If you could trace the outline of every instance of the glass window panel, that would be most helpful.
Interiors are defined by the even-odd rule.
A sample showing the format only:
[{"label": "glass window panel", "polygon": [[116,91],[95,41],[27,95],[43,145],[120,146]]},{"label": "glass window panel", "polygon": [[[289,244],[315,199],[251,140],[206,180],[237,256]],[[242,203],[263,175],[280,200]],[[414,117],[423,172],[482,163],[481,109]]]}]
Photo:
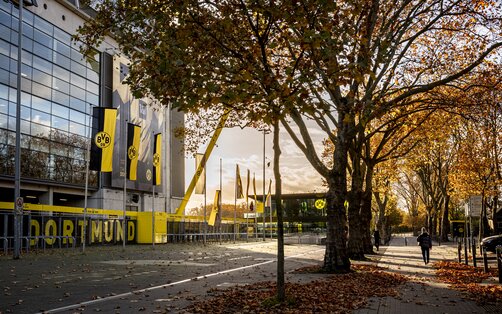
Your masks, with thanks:
[{"label": "glass window panel", "polygon": [[52,57],[53,63],[54,63],[65,68],[66,69],[70,69],[71,65],[70,59],[56,52],[52,52]]},{"label": "glass window panel", "polygon": [[71,84],[72,84],[80,88],[85,89],[86,87],[86,80],[80,76],[74,73],[71,73]]},{"label": "glass window panel", "polygon": [[[0,24],[0,38],[8,40],[11,35],[11,31],[9,27],[4,25]],[[10,40],[9,41],[10,43]]]},{"label": "glass window panel", "polygon": [[0,98],[0,113],[7,114],[8,114],[9,105],[7,100],[5,99]]},{"label": "glass window panel", "polygon": [[70,79],[70,72],[67,70],[56,65],[54,65],[54,71],[53,75],[59,79],[63,80],[68,82]]},{"label": "glass window panel", "polygon": [[99,62],[93,59],[88,58],[86,61],[87,61],[87,67],[91,69],[95,72],[99,73],[100,69],[99,66]]},{"label": "glass window panel", "polygon": [[87,108],[86,102],[83,100],[72,97],[70,99],[70,107],[77,110],[84,112],[86,111],[86,106]]},{"label": "glass window panel", "polygon": [[66,119],[61,118],[56,116],[52,116],[52,127],[64,131],[68,132],[69,123],[70,122]]},{"label": "glass window panel", "polygon": [[54,90],[53,89],[52,96],[52,101],[67,106],[69,106],[70,100],[69,94],[68,96],[67,94]]},{"label": "glass window panel", "polygon": [[22,92],[21,95],[21,104],[27,106],[27,107],[31,107],[31,101],[32,97],[31,94],[26,93]]},{"label": "glass window panel", "polygon": [[87,115],[78,111],[72,110],[70,110],[70,120],[81,124],[86,124],[87,116]]},{"label": "glass window panel", "polygon": [[11,24],[11,15],[6,12],[2,10],[0,10],[0,24],[2,24],[6,26],[10,26]]},{"label": "glass window panel", "polygon": [[7,70],[9,70],[10,63],[10,59],[9,57],[2,54],[0,54],[0,68]]},{"label": "glass window panel", "polygon": [[70,92],[72,96],[80,99],[84,100],[86,99],[86,95],[85,90],[80,88],[73,85],[71,85],[70,88]]},{"label": "glass window panel", "polygon": [[51,107],[51,102],[45,99],[40,98],[35,96],[32,96],[32,109],[33,109],[45,112],[49,112]]},{"label": "glass window panel", "polygon": [[67,33],[60,29],[56,27],[54,29],[54,37],[60,41],[64,43],[70,43],[71,41],[71,36]]},{"label": "glass window panel", "polygon": [[63,118],[68,118],[69,114],[69,109],[66,107],[56,104],[52,104],[52,114]]},{"label": "glass window panel", "polygon": [[42,125],[35,123],[31,123],[31,134],[32,136],[43,137],[49,137],[51,128],[47,126]]},{"label": "glass window panel", "polygon": [[99,98],[98,96],[88,92],[86,94],[87,98],[86,99],[87,103],[97,106],[99,105]]},{"label": "glass window panel", "polygon": [[33,27],[25,23],[23,23],[23,36],[25,36],[31,39],[33,39],[34,32]]},{"label": "glass window panel", "polygon": [[44,72],[34,69],[33,72],[33,81],[45,85],[49,87],[51,87],[51,84],[52,80],[50,75]]},{"label": "glass window panel", "polygon": [[76,134],[86,134],[86,129],[84,125],[77,123],[70,122],[70,132]]},{"label": "glass window panel", "polygon": [[62,146],[58,143],[68,143],[68,133],[58,129],[54,129],[53,127],[51,135],[51,139],[57,143],[52,143],[51,146]]},{"label": "glass window panel", "polygon": [[[22,61],[23,63],[29,65],[27,66],[32,66],[33,53],[23,50],[22,55]],[[15,59],[17,60],[17,53],[17,51],[15,55],[16,55]],[[14,58],[13,56],[12,58]]]},{"label": "glass window panel", "polygon": [[10,59],[9,61],[10,65],[9,68],[10,72],[14,73],[12,74],[17,74],[17,60],[15,59]]},{"label": "glass window panel", "polygon": [[[23,36],[22,41],[22,46],[23,50],[32,51],[33,51],[33,40]],[[17,45],[17,40],[16,43]]]},{"label": "glass window panel", "polygon": [[94,94],[98,95],[99,93],[99,85],[91,82],[89,80],[87,83],[87,89],[88,91],[93,93]]},{"label": "glass window panel", "polygon": [[10,87],[9,90],[9,101],[15,102],[16,101],[17,93],[16,89]]},{"label": "glass window panel", "polygon": [[51,124],[51,115],[44,112],[38,111],[36,110],[32,110],[31,115],[31,121],[37,123],[48,126],[52,125]]},{"label": "glass window panel", "polygon": [[40,70],[50,74],[51,72],[52,74],[52,63],[36,56],[34,54],[33,59],[33,67]]},{"label": "glass window panel", "polygon": [[4,1],[0,1],[0,9],[4,10],[5,12],[10,13],[11,11],[12,6],[11,3]]},{"label": "glass window panel", "polygon": [[49,140],[48,140],[44,138],[36,138],[34,137],[31,144],[31,148],[38,151],[45,152],[49,152],[50,144]]},{"label": "glass window panel", "polygon": [[9,78],[10,74],[7,70],[1,69],[0,70],[0,85],[4,84],[6,85],[10,85],[10,80]]},{"label": "glass window panel", "polygon": [[85,61],[82,54],[77,50],[75,49],[71,49],[71,59],[78,62],[82,64],[85,64]]},{"label": "glass window panel", "polygon": [[33,51],[34,54],[43,58],[47,60],[52,60],[53,51],[40,43],[34,42]]},{"label": "glass window panel", "polygon": [[8,116],[4,114],[0,114],[0,128],[7,128],[8,126]]},{"label": "glass window panel", "polygon": [[53,49],[57,52],[64,56],[69,57],[70,57],[70,47],[63,43],[57,40],[54,40]]},{"label": "glass window panel", "polygon": [[7,99],[8,99],[9,91],[9,90],[8,86],[1,84],[0,85],[0,98]]},{"label": "glass window panel", "polygon": [[[32,92],[31,87],[32,89],[32,81],[28,79],[22,78],[22,89],[20,89],[24,92],[28,92],[28,93]],[[11,75],[11,76],[15,78],[16,82],[16,86],[17,84],[17,76]]]},{"label": "glass window panel", "polygon": [[35,29],[33,39],[37,42],[47,47],[52,48],[53,46],[53,39],[48,35],[42,32],[37,29]]},{"label": "glass window panel", "polygon": [[66,93],[68,94],[70,89],[70,85],[65,81],[59,79],[54,76],[53,79],[53,88],[61,92]]},{"label": "glass window panel", "polygon": [[3,55],[9,56],[10,54],[11,44],[6,41],[0,39],[0,53],[5,54]]},{"label": "glass window panel", "polygon": [[99,73],[96,72],[88,68],[87,71],[87,79],[95,83],[99,83]]},{"label": "glass window panel", "polygon": [[27,120],[31,120],[31,109],[30,111],[29,107],[21,106],[21,118]]},{"label": "glass window panel", "polygon": [[30,79],[32,79],[32,68],[29,66],[23,63],[22,66],[22,70],[21,74],[23,78]]},{"label": "glass window panel", "polygon": [[30,24],[28,25],[33,25],[34,15],[31,11],[27,10],[23,10],[23,22]]},{"label": "glass window panel", "polygon": [[[20,138],[21,140],[21,147],[27,149],[29,149],[30,148],[31,136],[23,135],[22,134]],[[22,153],[24,153],[23,151]]]},{"label": "glass window panel", "polygon": [[9,102],[8,107],[9,105],[9,114],[10,116],[14,116],[15,118],[16,114],[16,102]]},{"label": "glass window panel", "polygon": [[30,122],[25,120],[21,120],[20,132],[26,134],[30,134],[30,124],[31,124]]},{"label": "glass window panel", "polygon": [[[9,41],[16,46],[16,50],[17,49],[18,37],[18,32],[16,31],[12,31],[11,29],[10,34],[10,39]],[[5,37],[2,38],[9,38],[8,35]],[[17,30],[17,25],[16,28]]]},{"label": "glass window panel", "polygon": [[10,26],[12,30],[13,30],[17,33],[19,23],[17,18],[19,15],[17,8],[14,7],[13,14],[11,16],[11,26]]},{"label": "glass window panel", "polygon": [[16,119],[15,117],[9,116],[8,119],[8,129],[12,131],[16,131]]},{"label": "glass window panel", "polygon": [[53,26],[49,23],[41,18],[37,16],[34,16],[34,24],[35,28],[40,30],[51,36],[53,35]]},{"label": "glass window panel", "polygon": [[71,71],[78,74],[82,76],[85,76],[86,74],[86,68],[84,65],[80,64],[79,63],[72,60],[71,63]]},{"label": "glass window panel", "polygon": [[51,96],[52,92],[51,88],[45,86],[34,82],[32,84],[32,94],[47,99],[51,99]]}]

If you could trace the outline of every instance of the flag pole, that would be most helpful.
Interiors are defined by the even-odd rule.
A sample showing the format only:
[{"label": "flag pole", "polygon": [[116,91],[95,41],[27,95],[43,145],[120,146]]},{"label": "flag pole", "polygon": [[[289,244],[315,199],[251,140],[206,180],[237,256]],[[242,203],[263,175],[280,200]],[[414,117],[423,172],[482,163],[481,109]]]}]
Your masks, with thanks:
[{"label": "flag pole", "polygon": [[222,217],[222,158],[220,158],[220,187],[219,202],[218,206],[219,206],[218,210],[219,214],[219,223],[218,221],[219,235],[220,243],[221,245],[222,235],[221,225]]},{"label": "flag pole", "polygon": [[236,226],[237,228],[236,221],[237,201],[237,196],[238,190],[237,192],[238,185],[237,171],[238,167],[236,163],[236,171],[235,186],[234,203],[234,230],[233,241],[235,244],[236,240]]},{"label": "flag pole", "polygon": [[81,239],[82,239],[82,252],[85,252],[86,240],[86,220],[88,201],[88,188],[89,174],[90,154],[90,150],[92,141],[91,136],[92,132],[91,131],[92,125],[91,121],[93,114],[93,107],[91,103],[89,107],[90,109],[88,129],[88,139],[89,141],[87,145],[86,158],[86,168],[85,181],[84,200],[83,223],[83,227]]},{"label": "flag pole", "polygon": [[[155,247],[155,218],[154,216],[155,212],[154,208],[155,202],[155,186],[156,182],[153,179],[153,175],[152,178],[152,249],[156,248]],[[154,158],[156,143],[155,135],[154,131],[152,131],[153,143],[152,162],[152,166],[153,166]],[[155,167],[153,167],[153,171],[156,171]]]},{"label": "flag pole", "polygon": [[266,239],[266,220],[265,203],[266,199],[265,198],[265,190],[266,186],[265,177],[265,141],[266,133],[264,128],[263,133],[263,217],[262,215],[263,221],[263,241],[267,240]]},{"label": "flag pole", "polygon": [[204,195],[204,231],[203,244],[206,245],[207,239],[207,231],[208,227],[207,222],[207,198],[206,179],[206,167],[205,156],[204,154],[203,159],[204,165],[203,163],[204,171],[204,185],[203,189]]},{"label": "flag pole", "polygon": [[271,189],[272,179],[270,179],[269,184],[269,192],[267,196],[267,198],[270,197],[269,202],[270,202],[269,206],[270,216],[270,225],[271,231],[270,238],[273,239],[273,228],[272,230],[273,222],[272,204]]},{"label": "flag pole", "polygon": [[[125,249],[126,241],[126,206],[127,184],[127,161],[128,155],[127,140],[128,132],[127,127],[128,129],[128,119],[124,119],[125,124],[124,133],[125,134],[124,139],[124,166],[123,199],[123,218],[122,227],[123,245],[123,249]],[[124,116],[125,114],[125,107],[124,109]]]}]

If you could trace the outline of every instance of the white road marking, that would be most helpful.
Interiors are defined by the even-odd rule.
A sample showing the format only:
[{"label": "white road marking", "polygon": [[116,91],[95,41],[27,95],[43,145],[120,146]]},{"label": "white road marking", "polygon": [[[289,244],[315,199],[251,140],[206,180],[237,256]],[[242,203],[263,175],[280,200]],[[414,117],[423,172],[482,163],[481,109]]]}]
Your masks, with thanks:
[{"label": "white road marking", "polygon": [[[167,284],[146,288],[124,293],[82,302],[66,306],[48,310],[39,313],[39,314],[52,313],[56,313],[70,310],[84,306],[92,305],[116,299],[123,298],[139,294],[145,292],[156,290],[181,284],[189,282],[229,273],[260,266],[272,263],[277,261],[277,258],[266,261],[246,266],[239,267],[196,277],[190,278]],[[315,252],[324,251],[324,249],[320,249],[306,252],[291,256],[285,257],[285,260],[294,258],[310,254]]]}]

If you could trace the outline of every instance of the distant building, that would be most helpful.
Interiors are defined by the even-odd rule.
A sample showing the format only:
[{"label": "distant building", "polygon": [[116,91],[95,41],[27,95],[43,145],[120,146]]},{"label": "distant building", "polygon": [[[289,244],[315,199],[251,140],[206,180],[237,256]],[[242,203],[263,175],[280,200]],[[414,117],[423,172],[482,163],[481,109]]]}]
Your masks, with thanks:
[{"label": "distant building", "polygon": [[[93,10],[88,7],[79,7],[79,1],[38,0],[38,7],[30,6],[23,10],[21,124],[21,193],[26,203],[82,207],[84,203],[84,191],[86,167],[86,149],[90,136],[89,129],[92,106],[118,108],[113,165],[113,171],[109,173],[90,172],[89,189],[89,207],[109,209],[123,209],[125,150],[125,120],[141,126],[137,181],[127,181],[126,210],[149,211],[152,205],[152,161],[153,133],[163,133],[162,154],[162,185],[156,188],[155,211],[174,212],[184,194],[184,157],[181,142],[172,136],[174,127],[183,125],[184,114],[172,111],[148,99],[134,99],[128,86],[121,84],[128,72],[127,60],[115,53],[117,46],[112,38],[106,38],[102,46],[97,48],[93,56],[85,57],[79,52],[78,44],[70,40],[77,27],[92,16]],[[0,202],[14,202],[14,182],[18,41],[18,6],[10,1],[0,1]]]}]

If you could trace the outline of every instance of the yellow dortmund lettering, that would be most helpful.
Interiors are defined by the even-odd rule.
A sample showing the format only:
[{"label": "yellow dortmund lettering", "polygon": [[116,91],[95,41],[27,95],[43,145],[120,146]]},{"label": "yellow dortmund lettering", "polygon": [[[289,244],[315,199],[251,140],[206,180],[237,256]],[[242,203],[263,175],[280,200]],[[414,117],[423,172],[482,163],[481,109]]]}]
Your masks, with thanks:
[{"label": "yellow dortmund lettering", "polygon": [[63,243],[65,244],[69,242],[71,244],[73,244],[73,240],[72,235],[74,230],[74,226],[73,221],[69,220],[63,220],[63,225],[62,236],[68,238],[63,238]]},{"label": "yellow dortmund lettering", "polygon": [[[31,235],[32,237],[36,237],[40,236],[40,225],[38,221],[36,220],[31,220]],[[30,242],[30,246],[34,246],[38,243],[38,239],[31,239]]]},{"label": "yellow dortmund lettering", "polygon": [[55,236],[57,235],[57,226],[55,221],[51,219],[49,220],[48,220],[45,226],[45,230],[44,234],[46,237],[48,236],[52,236],[52,238],[46,238],[45,239],[45,240],[48,245],[52,245],[54,244],[56,240]]},{"label": "yellow dortmund lettering", "polygon": [[135,238],[135,225],[133,221],[129,221],[127,222],[128,226],[128,236],[127,240],[129,241],[133,241]]},{"label": "yellow dortmund lettering", "polygon": [[[84,222],[83,220],[79,220],[78,223],[78,227],[80,230],[80,236],[81,234],[80,239],[81,243],[85,243],[84,242],[86,239],[86,235],[84,233]],[[86,225],[87,227],[87,223],[86,221]],[[87,229],[86,232],[87,234]]]},{"label": "yellow dortmund lettering", "polygon": [[118,242],[123,241],[123,232],[122,221],[118,220],[115,220],[116,230],[116,241]]},{"label": "yellow dortmund lettering", "polygon": [[100,242],[102,242],[102,221],[91,221],[91,243],[94,243],[96,239]]},{"label": "yellow dortmund lettering", "polygon": [[105,242],[111,242],[113,239],[113,221],[107,221],[105,222],[104,223],[104,234]]}]

